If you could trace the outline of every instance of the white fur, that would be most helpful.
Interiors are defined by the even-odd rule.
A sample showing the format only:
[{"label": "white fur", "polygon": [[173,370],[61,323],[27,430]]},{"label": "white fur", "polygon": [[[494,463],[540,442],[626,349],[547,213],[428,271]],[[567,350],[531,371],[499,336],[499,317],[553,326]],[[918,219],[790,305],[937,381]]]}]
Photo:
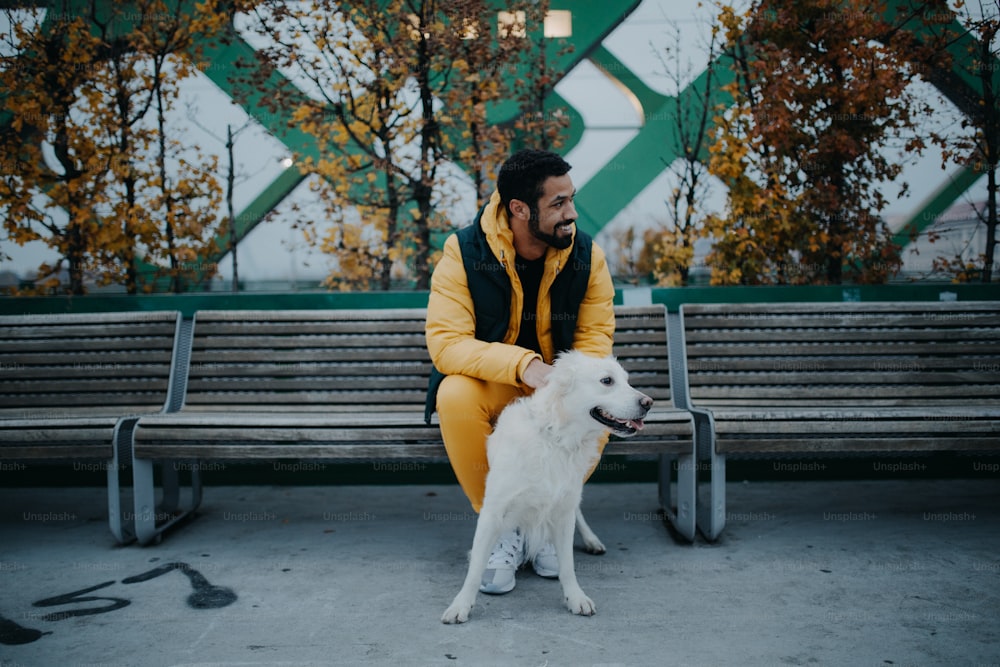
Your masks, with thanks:
[{"label": "white fur", "polygon": [[[559,576],[568,609],[575,614],[593,615],[597,608],[578,585],[573,564],[574,522],[578,525],[587,551],[604,553],[604,546],[586,523],[579,508],[584,477],[598,459],[600,438],[611,430],[624,437],[635,434],[653,401],[628,385],[628,375],[613,357],[599,359],[572,350],[559,356],[546,384],[528,397],[513,402],[501,414],[486,446],[489,466],[484,499],[474,535],[468,572],[462,588],[442,617],[444,623],[464,623],[469,617],[492,547],[503,532],[519,527],[524,533],[529,559],[544,543],[553,542],[559,564]],[[591,413],[596,408],[623,422],[616,429],[599,422]]]}]

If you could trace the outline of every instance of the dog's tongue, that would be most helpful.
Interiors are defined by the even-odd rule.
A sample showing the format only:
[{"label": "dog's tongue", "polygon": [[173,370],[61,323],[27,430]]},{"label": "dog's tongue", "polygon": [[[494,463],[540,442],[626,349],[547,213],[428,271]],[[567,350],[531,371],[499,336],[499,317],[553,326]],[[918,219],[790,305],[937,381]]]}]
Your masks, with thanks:
[{"label": "dog's tongue", "polygon": [[630,426],[631,426],[637,430],[642,430],[644,427],[644,423],[643,419],[637,419],[629,422]]}]

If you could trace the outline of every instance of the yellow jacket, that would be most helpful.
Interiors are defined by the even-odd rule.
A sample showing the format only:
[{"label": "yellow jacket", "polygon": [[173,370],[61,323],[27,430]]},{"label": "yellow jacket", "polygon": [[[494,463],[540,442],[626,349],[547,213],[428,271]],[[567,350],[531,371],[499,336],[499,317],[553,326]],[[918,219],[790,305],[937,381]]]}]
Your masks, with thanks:
[{"label": "yellow jacket", "polygon": [[[510,321],[502,342],[492,343],[476,339],[474,310],[458,238],[453,234],[446,240],[443,256],[434,270],[427,312],[426,341],[433,364],[444,375],[464,375],[504,384],[519,385],[525,368],[531,360],[540,356],[534,351],[515,345],[522,321],[522,290],[514,265],[513,233],[498,193],[494,193],[481,215],[481,225],[493,254],[503,264],[511,284]],[[579,309],[572,347],[592,356],[605,356],[611,353],[615,324],[613,307],[614,287],[603,251],[594,242],[591,254],[591,267],[587,290]],[[537,302],[537,334],[544,362],[552,363],[555,354],[552,340],[550,287],[571,254],[573,247],[561,250],[550,247],[547,252],[544,271]]]}]

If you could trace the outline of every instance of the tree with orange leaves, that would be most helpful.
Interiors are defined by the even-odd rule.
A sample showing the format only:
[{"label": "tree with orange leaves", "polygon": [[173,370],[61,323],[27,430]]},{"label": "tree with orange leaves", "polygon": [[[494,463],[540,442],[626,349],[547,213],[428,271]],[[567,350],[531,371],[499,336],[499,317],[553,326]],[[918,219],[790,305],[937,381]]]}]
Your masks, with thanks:
[{"label": "tree with orange leaves", "polygon": [[[531,133],[539,143],[552,141],[563,125],[557,116],[533,114],[515,127],[497,127],[489,117],[498,105],[516,97],[510,72],[530,50],[525,22],[534,20],[539,27],[547,2],[518,1],[503,14],[509,18],[498,27],[496,7],[482,0],[446,3],[435,0],[363,0],[351,3],[318,0],[310,5],[295,5],[279,0],[264,0],[245,7],[248,29],[261,40],[250,81],[268,93],[264,104],[292,108],[295,127],[316,139],[316,151],[296,158],[322,207],[325,230],[310,218],[297,221],[307,238],[334,259],[325,285],[335,289],[387,289],[402,282],[427,290],[433,261],[433,236],[454,227],[446,215],[448,205],[459,198],[459,167],[472,176],[478,201],[483,201],[515,134]],[[263,87],[275,67],[299,84],[299,89]],[[526,88],[552,86],[552,82],[542,77],[522,82]]]},{"label": "tree with orange leaves", "polygon": [[[0,181],[0,204],[7,236],[18,245],[41,240],[60,256],[57,262],[40,266],[35,291],[85,293],[88,284],[122,284],[130,294],[148,288],[159,275],[169,276],[178,291],[182,274],[198,274],[199,258],[211,246],[220,191],[211,161],[168,137],[167,114],[177,97],[179,83],[193,73],[194,64],[178,54],[191,48],[197,36],[217,30],[226,19],[214,0],[201,4],[182,1],[142,0],[126,5],[66,1],[52,4],[43,23],[29,10],[6,10],[11,29],[3,45],[0,150],[12,158]],[[140,262],[153,266],[153,275],[140,276]],[[68,284],[62,284],[61,272],[68,274]]]},{"label": "tree with orange leaves", "polygon": [[[720,130],[712,149],[711,170],[730,186],[727,212],[709,219],[716,241],[708,259],[715,284],[839,284],[843,282],[884,282],[900,267],[899,251],[880,215],[888,202],[878,185],[897,181],[906,155],[920,152],[925,144],[914,130],[928,107],[914,96],[910,83],[918,68],[910,63],[912,44],[905,32],[886,20],[886,3],[875,0],[813,0],[793,4],[756,0],[744,15],[724,6],[720,18],[727,35],[727,51],[737,76],[729,89],[737,103],[717,119]],[[890,156],[890,143],[899,147],[899,157]]]}]

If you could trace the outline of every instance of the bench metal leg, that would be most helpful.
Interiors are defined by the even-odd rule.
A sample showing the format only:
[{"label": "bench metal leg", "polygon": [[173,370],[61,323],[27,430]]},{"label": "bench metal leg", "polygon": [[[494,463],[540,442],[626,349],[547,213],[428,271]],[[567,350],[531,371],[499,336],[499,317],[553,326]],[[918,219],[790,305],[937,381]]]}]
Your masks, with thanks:
[{"label": "bench metal leg", "polygon": [[131,503],[127,501],[123,502],[122,497],[123,490],[120,481],[122,473],[131,467],[131,434],[136,422],[136,419],[126,419],[119,422],[114,429],[112,450],[113,456],[107,467],[108,507],[109,527],[118,544],[127,544],[135,539],[134,521],[129,510],[123,511],[123,507],[128,508]]},{"label": "bench metal leg", "polygon": [[157,504],[154,474],[154,461],[146,459],[135,459],[133,466],[135,535],[140,545],[147,545],[160,540],[163,533],[178,523],[193,516],[202,501],[202,485],[200,471],[197,465],[191,466],[191,500],[186,508],[181,508],[177,466],[172,463],[163,465],[161,475],[163,484],[162,501]]},{"label": "bench metal leg", "polygon": [[161,481],[162,495],[159,507],[162,512],[171,513],[177,510],[180,505],[179,476],[177,468],[175,463],[172,462],[161,466]]},{"label": "bench metal leg", "polygon": [[677,502],[677,517],[678,529],[688,540],[694,541],[696,532],[696,525],[697,467],[695,457],[691,455],[684,455],[678,459]]},{"label": "bench metal leg", "polygon": [[[695,420],[695,435],[697,458],[694,467],[694,478],[697,513],[697,528],[709,541],[715,541],[723,531],[726,521],[726,476],[725,457],[716,453],[714,421],[710,413],[693,409]],[[707,499],[702,497],[702,487],[706,485],[698,481],[706,476],[702,472],[707,473]]]},{"label": "bench metal leg", "polygon": [[156,503],[152,461],[136,459],[133,463],[134,497],[134,522],[136,536],[140,544],[144,545],[149,543],[157,536],[155,512]]},{"label": "bench metal leg", "polygon": [[[659,464],[658,487],[660,506],[667,514],[675,530],[688,540],[693,541],[696,533],[695,500],[696,480],[692,477],[694,470],[693,457],[689,455],[684,455],[677,457],[665,454],[660,456]],[[672,475],[673,463],[676,459],[678,463],[677,497],[675,502],[672,493]]]},{"label": "bench metal leg", "polygon": [[726,480],[725,457],[713,452],[706,463],[709,469],[708,496],[707,502],[699,502],[698,523],[699,529],[708,540],[714,541],[721,535],[726,523]]}]

